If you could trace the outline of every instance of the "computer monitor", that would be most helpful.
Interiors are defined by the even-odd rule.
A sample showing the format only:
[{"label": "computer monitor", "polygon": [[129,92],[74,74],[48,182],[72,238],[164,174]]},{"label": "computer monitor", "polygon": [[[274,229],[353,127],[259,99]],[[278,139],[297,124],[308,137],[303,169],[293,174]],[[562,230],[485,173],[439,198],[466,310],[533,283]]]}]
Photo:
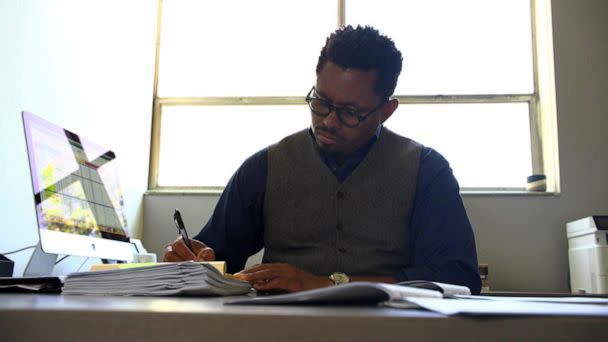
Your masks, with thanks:
[{"label": "computer monitor", "polygon": [[[119,183],[115,153],[98,145],[68,130],[62,128],[27,111],[22,111],[25,134],[39,235],[39,247],[47,254],[54,255],[53,264],[57,254],[84,256],[125,261],[131,261],[133,257],[133,246],[129,241],[129,236],[123,194]],[[52,270],[34,271],[29,275],[42,275]],[[35,258],[40,257],[33,254],[30,264],[43,263]],[[36,267],[41,265],[27,265]]]}]

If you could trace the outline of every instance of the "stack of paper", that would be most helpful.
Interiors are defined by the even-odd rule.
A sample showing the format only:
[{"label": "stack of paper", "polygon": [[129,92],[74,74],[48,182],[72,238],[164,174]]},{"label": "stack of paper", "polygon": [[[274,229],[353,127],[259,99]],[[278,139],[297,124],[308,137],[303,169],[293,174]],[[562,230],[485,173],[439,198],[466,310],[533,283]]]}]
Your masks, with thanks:
[{"label": "stack of paper", "polygon": [[224,296],[245,294],[251,291],[250,283],[227,277],[210,264],[191,262],[182,262],[180,263],[162,263],[151,266],[92,272],[73,273],[67,276],[63,289],[63,294],[94,295],[154,296],[171,296],[175,295],[188,296]]}]

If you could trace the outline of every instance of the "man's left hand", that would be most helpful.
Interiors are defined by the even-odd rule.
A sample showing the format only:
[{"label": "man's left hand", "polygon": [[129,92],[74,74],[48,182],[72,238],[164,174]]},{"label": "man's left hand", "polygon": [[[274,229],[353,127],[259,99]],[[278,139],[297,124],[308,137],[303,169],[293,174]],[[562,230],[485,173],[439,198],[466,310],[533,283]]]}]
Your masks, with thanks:
[{"label": "man's left hand", "polygon": [[281,290],[289,292],[294,292],[334,285],[328,276],[318,276],[307,272],[285,263],[270,263],[255,265],[234,275],[242,280],[250,282],[255,289],[264,291],[269,290]]}]

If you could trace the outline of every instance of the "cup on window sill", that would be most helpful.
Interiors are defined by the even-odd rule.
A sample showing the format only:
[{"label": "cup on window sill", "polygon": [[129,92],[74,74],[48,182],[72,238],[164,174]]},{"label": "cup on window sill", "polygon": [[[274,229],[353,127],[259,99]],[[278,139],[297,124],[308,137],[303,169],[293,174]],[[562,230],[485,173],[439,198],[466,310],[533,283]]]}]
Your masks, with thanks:
[{"label": "cup on window sill", "polygon": [[537,175],[532,175],[527,177],[527,185],[526,187],[527,191],[541,192],[545,192],[547,188],[546,185],[546,176],[543,174],[535,174]]}]

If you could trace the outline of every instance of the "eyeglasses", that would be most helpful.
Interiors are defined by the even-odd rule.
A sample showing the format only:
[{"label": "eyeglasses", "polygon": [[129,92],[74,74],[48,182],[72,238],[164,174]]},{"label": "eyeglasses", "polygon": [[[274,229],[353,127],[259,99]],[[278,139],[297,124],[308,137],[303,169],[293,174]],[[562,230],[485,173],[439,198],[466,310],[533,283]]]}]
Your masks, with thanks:
[{"label": "eyeglasses", "polygon": [[354,128],[387,103],[383,100],[379,105],[367,113],[362,115],[358,114],[359,110],[355,108],[343,106],[336,106],[325,100],[312,96],[315,91],[315,87],[313,86],[306,97],[306,101],[313,113],[321,117],[326,117],[333,111],[335,111],[338,118],[343,125],[350,128]]}]

